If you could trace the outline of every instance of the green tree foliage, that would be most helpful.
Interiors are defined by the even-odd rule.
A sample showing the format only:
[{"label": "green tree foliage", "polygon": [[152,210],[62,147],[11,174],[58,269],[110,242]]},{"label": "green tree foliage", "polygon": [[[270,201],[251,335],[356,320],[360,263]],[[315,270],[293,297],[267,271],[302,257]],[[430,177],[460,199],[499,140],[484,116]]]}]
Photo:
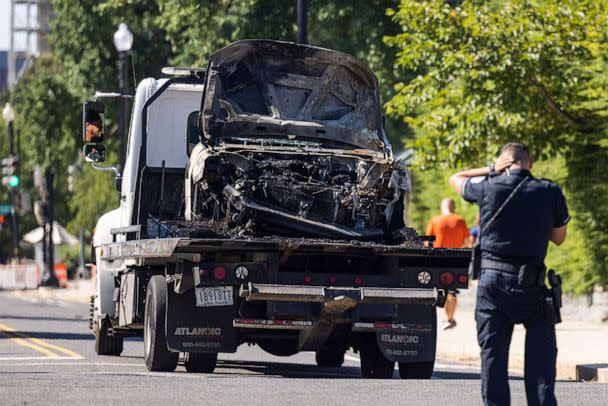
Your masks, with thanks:
[{"label": "green tree foliage", "polygon": [[388,12],[401,28],[400,34],[387,37],[386,42],[397,49],[397,63],[401,68],[415,72],[413,79],[396,83],[396,94],[386,106],[390,114],[400,117],[412,127],[416,135],[409,146],[416,148],[419,168],[441,168],[483,164],[492,159],[501,145],[512,138],[528,143],[536,156],[550,164],[562,162],[561,172],[548,172],[551,178],[561,175],[573,213],[572,233],[583,240],[579,243],[568,243],[559,263],[569,275],[570,288],[583,292],[596,283],[608,285],[608,248],[605,231],[608,227],[608,208],[598,200],[608,192],[606,172],[601,170],[607,163],[606,120],[608,109],[606,58],[608,54],[608,2],[559,0],[532,1],[516,0],[430,2],[426,1],[402,0],[398,8]]}]

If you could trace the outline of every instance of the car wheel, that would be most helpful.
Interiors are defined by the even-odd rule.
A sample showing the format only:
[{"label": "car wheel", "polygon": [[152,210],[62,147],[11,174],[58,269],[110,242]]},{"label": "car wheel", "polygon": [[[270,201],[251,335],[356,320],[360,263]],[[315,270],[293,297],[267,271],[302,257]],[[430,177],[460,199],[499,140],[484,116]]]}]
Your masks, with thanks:
[{"label": "car wheel", "polygon": [[117,336],[109,335],[110,321],[104,318],[93,324],[93,331],[95,338],[95,351],[97,355],[103,355],[120,356],[123,350],[123,338]]},{"label": "car wheel", "polygon": [[344,362],[345,350],[341,348],[334,347],[330,347],[323,350],[316,351],[316,362],[318,366],[323,367],[335,367],[333,368],[341,367]]},{"label": "car wheel", "polygon": [[147,368],[151,371],[174,371],[177,366],[178,362],[179,353],[170,351],[167,345],[165,326],[167,287],[165,279],[162,275],[155,275],[150,279],[147,290],[144,319],[144,357]]},{"label": "car wheel", "polygon": [[216,353],[211,354],[199,353],[187,353],[185,359],[185,367],[188,372],[203,373],[212,373],[216,367],[218,354]]},{"label": "car wheel", "polygon": [[376,341],[375,337],[369,339],[359,348],[361,361],[361,370],[363,378],[380,379],[388,379],[392,378],[394,370],[394,361],[391,361],[385,358]]},{"label": "car wheel", "polygon": [[402,379],[430,379],[433,373],[434,367],[434,360],[429,362],[411,363],[398,363],[399,370],[399,374]]}]

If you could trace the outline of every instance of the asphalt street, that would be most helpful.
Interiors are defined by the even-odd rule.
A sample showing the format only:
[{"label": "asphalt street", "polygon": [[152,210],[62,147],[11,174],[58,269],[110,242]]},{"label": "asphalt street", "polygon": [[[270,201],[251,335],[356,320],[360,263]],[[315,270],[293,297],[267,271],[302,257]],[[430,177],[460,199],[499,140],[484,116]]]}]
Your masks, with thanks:
[{"label": "asphalt street", "polygon": [[[397,370],[392,380],[368,380],[360,378],[358,355],[348,353],[344,366],[340,368],[320,368],[315,365],[314,354],[304,353],[285,358],[271,356],[255,346],[241,346],[236,354],[221,354],[215,374],[188,374],[181,363],[175,373],[148,373],[143,361],[143,341],[136,339],[127,341],[121,357],[95,355],[93,337],[88,327],[88,307],[84,305],[38,299],[16,298],[9,292],[0,292],[0,405],[188,405],[201,404],[226,405],[242,404],[255,405],[292,404],[411,404],[415,405],[462,404],[473,405],[481,403],[479,391],[479,372],[473,367],[439,360],[432,380],[399,380]],[[557,382],[558,399],[562,405],[608,405],[608,385],[570,382]],[[525,404],[524,386],[520,376],[510,380],[514,405]]]}]

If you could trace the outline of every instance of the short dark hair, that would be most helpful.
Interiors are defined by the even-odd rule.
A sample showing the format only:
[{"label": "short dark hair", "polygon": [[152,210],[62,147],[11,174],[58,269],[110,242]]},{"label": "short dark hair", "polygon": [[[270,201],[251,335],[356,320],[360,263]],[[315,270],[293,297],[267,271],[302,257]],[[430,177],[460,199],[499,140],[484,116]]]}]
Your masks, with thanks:
[{"label": "short dark hair", "polygon": [[514,162],[518,162],[525,165],[530,163],[532,159],[528,147],[524,144],[520,142],[507,142],[502,148],[500,152],[501,156],[504,153],[509,153],[512,157]]}]

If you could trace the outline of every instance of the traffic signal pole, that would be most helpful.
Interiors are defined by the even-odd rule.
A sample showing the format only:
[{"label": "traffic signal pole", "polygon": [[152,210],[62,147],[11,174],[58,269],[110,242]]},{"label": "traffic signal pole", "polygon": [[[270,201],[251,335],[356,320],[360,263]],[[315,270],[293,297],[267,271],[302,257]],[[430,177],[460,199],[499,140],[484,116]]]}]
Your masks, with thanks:
[{"label": "traffic signal pole", "polygon": [[[19,233],[19,220],[16,208],[17,208],[19,201],[19,183],[14,187],[10,187],[11,191],[12,208],[11,215],[11,221],[13,244],[13,256],[17,259],[17,263],[21,257],[21,251]],[[16,156],[14,138],[13,122],[9,121],[7,124],[7,128],[9,147],[9,152],[15,163],[15,170],[18,177],[20,173],[19,166],[19,160]]]}]

